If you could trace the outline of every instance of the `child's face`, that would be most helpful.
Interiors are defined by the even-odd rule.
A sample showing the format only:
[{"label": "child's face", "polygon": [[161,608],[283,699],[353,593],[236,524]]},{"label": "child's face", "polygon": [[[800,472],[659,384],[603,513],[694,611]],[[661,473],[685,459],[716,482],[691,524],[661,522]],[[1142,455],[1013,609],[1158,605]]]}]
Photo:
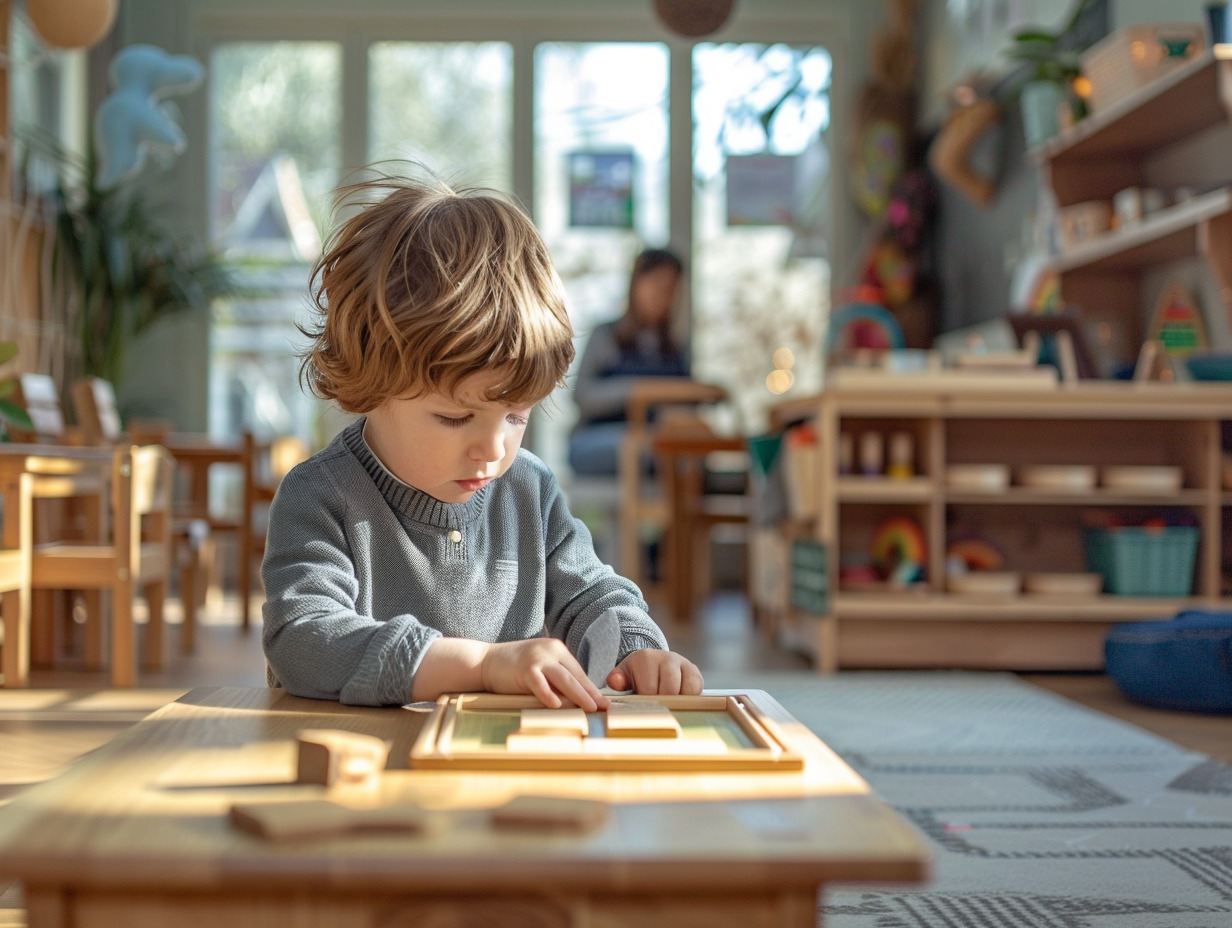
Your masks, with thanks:
[{"label": "child's face", "polygon": [[522,443],[531,407],[514,408],[485,398],[486,389],[497,381],[501,374],[484,372],[464,379],[454,395],[433,392],[410,399],[390,399],[369,413],[364,437],[382,462],[403,482],[445,503],[467,502],[477,490],[504,473],[512,463]]}]

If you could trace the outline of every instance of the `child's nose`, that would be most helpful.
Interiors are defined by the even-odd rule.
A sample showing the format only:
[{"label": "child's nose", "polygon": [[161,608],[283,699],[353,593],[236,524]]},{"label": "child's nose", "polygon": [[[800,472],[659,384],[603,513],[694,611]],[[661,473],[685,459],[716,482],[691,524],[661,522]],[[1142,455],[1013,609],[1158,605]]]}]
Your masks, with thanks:
[{"label": "child's nose", "polygon": [[481,437],[472,444],[470,450],[470,456],[472,460],[487,463],[503,460],[505,445],[505,436],[498,431]]}]

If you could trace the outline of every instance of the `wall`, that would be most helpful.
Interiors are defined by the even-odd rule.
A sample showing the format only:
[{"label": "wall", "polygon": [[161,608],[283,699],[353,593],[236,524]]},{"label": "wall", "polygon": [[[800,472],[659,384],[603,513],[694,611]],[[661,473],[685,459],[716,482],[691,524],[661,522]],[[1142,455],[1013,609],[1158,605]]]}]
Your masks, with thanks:
[{"label": "wall", "polygon": [[[490,33],[495,21],[512,34],[545,27],[573,38],[634,38],[664,40],[672,38],[654,16],[651,1],[613,3],[609,0],[532,0],[514,5],[504,0],[364,0],[347,4],[343,14],[336,0],[176,0],[123,0],[116,36],[120,46],[135,42],[149,42],[174,52],[187,52],[204,61],[207,46],[201,35],[234,36],[245,30],[288,30],[301,34],[318,34],[324,25],[339,39],[376,28],[411,35],[473,18],[477,32]],[[826,43],[836,57],[835,129],[837,134],[846,120],[852,93],[866,75],[868,38],[882,21],[885,3],[854,0],[817,0],[806,5],[794,0],[740,0],[729,23],[714,38],[738,34],[741,39],[780,38],[799,34],[796,24],[826,27]],[[132,376],[122,400],[149,415],[164,415],[182,428],[203,429],[207,418],[208,328],[202,319],[180,318],[152,333],[146,349],[140,351],[142,368]],[[188,224],[205,231],[206,158],[203,146],[192,144],[204,138],[206,93],[199,91],[178,101],[191,148],[165,176],[163,188]],[[850,266],[847,243],[861,239],[861,219],[848,197],[837,197],[835,269]]]}]

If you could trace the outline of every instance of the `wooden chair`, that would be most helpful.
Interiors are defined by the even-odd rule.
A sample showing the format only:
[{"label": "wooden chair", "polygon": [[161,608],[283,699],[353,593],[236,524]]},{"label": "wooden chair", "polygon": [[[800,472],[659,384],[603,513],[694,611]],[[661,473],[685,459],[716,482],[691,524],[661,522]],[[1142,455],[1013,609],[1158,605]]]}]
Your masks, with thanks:
[{"label": "wooden chair", "polygon": [[96,377],[88,377],[77,381],[72,387],[72,398],[75,416],[83,437],[88,444],[114,444],[122,440],[123,428],[114,387],[109,381]]},{"label": "wooden chair", "polygon": [[35,373],[23,373],[18,376],[14,402],[26,410],[35,428],[30,431],[9,427],[13,441],[53,444],[65,443],[68,433],[60,401],[59,391],[55,381],[50,375]]},{"label": "wooden chair", "polygon": [[[61,492],[63,486],[42,481],[36,485],[32,517],[36,525],[34,540],[39,541],[41,531],[48,537],[70,537],[96,539],[103,528],[105,481],[94,475],[78,474],[70,492]],[[31,431],[10,429],[14,442],[46,445],[79,446],[85,443],[80,430],[66,424],[59,389],[54,378],[46,374],[28,372],[18,375],[14,401],[28,412],[34,427]],[[37,620],[33,626],[31,652],[38,662],[49,663],[53,660],[58,628],[67,640],[72,630],[72,603],[74,590],[57,599],[45,591],[32,594],[32,614]],[[102,666],[101,637],[87,625],[84,652],[85,665],[90,668]],[[82,591],[86,614],[94,615],[99,611],[99,597],[94,591]]]},{"label": "wooden chair", "polygon": [[7,513],[4,540],[5,547],[0,549],[0,590],[3,594],[2,616],[3,630],[2,662],[4,687],[27,686],[29,673],[31,616],[31,559],[32,539],[31,494],[28,486],[29,476],[24,474],[17,478],[22,483],[17,493],[9,497],[20,501],[16,512]]},{"label": "wooden chair", "polygon": [[647,462],[654,459],[653,438],[659,428],[682,428],[682,413],[685,421],[703,427],[695,414],[697,405],[711,405],[724,401],[728,395],[722,387],[683,378],[668,377],[664,378],[641,378],[634,384],[626,404],[627,432],[620,448],[618,467],[620,494],[619,533],[619,560],[621,572],[649,592],[654,592],[642,567],[642,533],[662,534],[670,527],[671,515],[665,496],[659,489],[654,478],[647,473]]},{"label": "wooden chair", "polygon": [[[136,684],[136,630],[132,606],[137,589],[143,590],[150,614],[145,637],[144,666],[157,669],[162,662],[163,608],[173,558],[170,534],[174,461],[164,447],[153,445],[114,448],[111,471],[111,540],[93,544],[65,541],[34,545],[31,561],[31,584],[34,589],[93,589],[111,592],[111,683],[118,688]],[[44,478],[32,477],[32,490]]]},{"label": "wooden chair", "polygon": [[[212,561],[209,523],[206,519],[177,511],[172,520],[171,533],[174,545],[174,563],[178,576],[178,589],[183,615],[180,638],[181,651],[188,654],[195,649],[195,631],[197,612],[204,604],[206,565]],[[124,443],[140,445],[161,444],[168,431],[164,425],[146,422],[134,423],[126,437],[123,427],[114,386],[110,381],[96,377],[86,377],[73,384],[72,393],[74,412],[85,443],[115,446]]]},{"label": "wooden chair", "polygon": [[244,438],[246,455],[253,464],[247,470],[249,485],[246,489],[245,498],[253,511],[252,550],[250,556],[259,563],[264,554],[267,533],[268,509],[282,480],[293,467],[310,457],[310,450],[306,442],[294,435],[279,435],[267,442],[258,443],[252,433],[246,431]]}]

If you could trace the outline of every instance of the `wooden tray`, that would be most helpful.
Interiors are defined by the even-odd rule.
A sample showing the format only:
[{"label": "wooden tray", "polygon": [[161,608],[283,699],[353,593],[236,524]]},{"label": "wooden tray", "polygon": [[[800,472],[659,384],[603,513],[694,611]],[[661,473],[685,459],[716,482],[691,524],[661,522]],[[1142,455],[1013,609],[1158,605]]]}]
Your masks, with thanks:
[{"label": "wooden tray", "polygon": [[506,736],[519,728],[521,709],[540,707],[535,697],[486,694],[449,694],[441,697],[412,747],[409,761],[415,769],[643,771],[734,771],[765,770],[798,771],[804,768],[804,758],[790,750],[773,720],[767,717],[749,695],[725,696],[613,696],[625,702],[651,701],[669,708],[683,729],[683,738],[604,738],[606,712],[589,713],[590,734],[582,740],[583,751],[510,751],[505,744]]}]

